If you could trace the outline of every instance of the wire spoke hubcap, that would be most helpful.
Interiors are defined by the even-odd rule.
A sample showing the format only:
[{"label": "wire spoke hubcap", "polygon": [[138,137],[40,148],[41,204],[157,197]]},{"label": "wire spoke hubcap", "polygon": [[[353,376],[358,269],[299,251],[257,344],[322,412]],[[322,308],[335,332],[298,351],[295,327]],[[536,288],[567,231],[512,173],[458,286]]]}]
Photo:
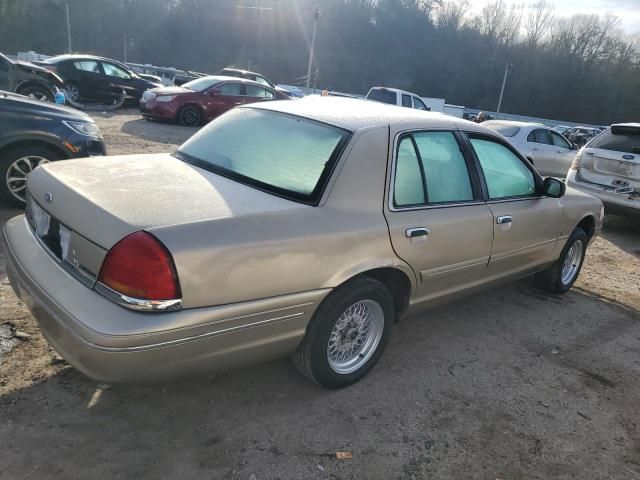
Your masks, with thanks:
[{"label": "wire spoke hubcap", "polygon": [[330,368],[335,372],[341,374],[351,373],[359,369],[369,360],[376,350],[381,340],[384,329],[384,313],[380,304],[373,300],[366,299],[358,302],[350,306],[339,318],[334,325],[329,337],[327,348],[327,356]]},{"label": "wire spoke hubcap", "polygon": [[570,248],[563,263],[561,274],[561,280],[564,285],[567,285],[575,279],[581,263],[584,246],[582,240],[576,240]]},{"label": "wire spoke hubcap", "polygon": [[46,158],[39,156],[26,156],[18,159],[11,164],[6,173],[6,184],[9,191],[15,198],[23,202],[25,201],[25,194],[28,175],[39,165],[50,162]]}]

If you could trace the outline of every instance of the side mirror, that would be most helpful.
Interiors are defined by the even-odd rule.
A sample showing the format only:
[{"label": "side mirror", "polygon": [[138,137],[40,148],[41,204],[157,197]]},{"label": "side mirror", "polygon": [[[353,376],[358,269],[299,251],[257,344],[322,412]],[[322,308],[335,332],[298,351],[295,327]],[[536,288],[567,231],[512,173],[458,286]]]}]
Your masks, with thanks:
[{"label": "side mirror", "polygon": [[543,182],[543,192],[545,196],[553,198],[559,198],[563,196],[566,191],[566,187],[565,183],[555,178],[551,177],[546,177]]},{"label": "side mirror", "polygon": [[571,150],[579,150],[579,146],[575,143],[571,143]]},{"label": "side mirror", "polygon": [[218,89],[213,89],[209,90],[208,94],[212,96],[216,96],[221,94],[221,91]]}]

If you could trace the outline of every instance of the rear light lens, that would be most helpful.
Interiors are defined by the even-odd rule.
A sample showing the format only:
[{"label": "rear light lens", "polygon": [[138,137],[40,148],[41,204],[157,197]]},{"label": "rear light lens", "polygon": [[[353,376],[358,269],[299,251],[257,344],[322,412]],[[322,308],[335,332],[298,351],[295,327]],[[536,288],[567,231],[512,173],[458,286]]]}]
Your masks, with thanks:
[{"label": "rear light lens", "polygon": [[43,67],[50,71],[56,73],[58,69],[58,67],[51,65],[47,65]]},{"label": "rear light lens", "polygon": [[152,235],[143,231],[139,231],[124,238],[109,250],[103,263],[98,279],[103,284],[113,290],[125,296],[143,300],[168,300],[179,299],[181,295],[180,288],[173,260],[167,249]]},{"label": "rear light lens", "polygon": [[580,150],[576,155],[570,167],[571,170],[578,170],[580,165],[582,154],[582,150]]}]

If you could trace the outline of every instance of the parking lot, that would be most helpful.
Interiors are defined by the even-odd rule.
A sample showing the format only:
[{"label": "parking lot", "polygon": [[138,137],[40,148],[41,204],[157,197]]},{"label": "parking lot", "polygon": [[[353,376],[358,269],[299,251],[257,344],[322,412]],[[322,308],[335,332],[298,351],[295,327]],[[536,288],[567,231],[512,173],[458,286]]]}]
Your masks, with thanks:
[{"label": "parking lot", "polygon": [[[58,358],[39,333],[37,323],[15,297],[0,262],[0,323],[9,322],[24,334],[8,353],[0,350],[0,478],[223,478],[227,479],[374,478],[467,478],[488,479],[547,478],[640,478],[640,381],[640,225],[629,218],[607,217],[602,235],[591,245],[577,285],[565,296],[550,296],[535,288],[529,280],[463,300],[397,324],[391,342],[377,367],[360,383],[339,391],[323,390],[302,377],[286,359],[218,376],[162,385],[100,387]],[[144,121],[134,109],[122,112],[92,114],[104,134],[109,155],[171,151],[196,129]],[[3,221],[20,212],[6,209],[0,212]],[[336,452],[352,452],[351,459],[336,459]]]}]

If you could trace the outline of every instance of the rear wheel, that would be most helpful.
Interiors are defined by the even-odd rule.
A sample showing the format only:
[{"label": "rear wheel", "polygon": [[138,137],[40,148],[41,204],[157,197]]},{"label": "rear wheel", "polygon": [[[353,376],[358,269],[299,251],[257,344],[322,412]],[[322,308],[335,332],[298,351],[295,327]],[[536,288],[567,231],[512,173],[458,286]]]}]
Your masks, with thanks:
[{"label": "rear wheel", "polygon": [[40,101],[47,102],[53,102],[54,98],[53,93],[48,89],[43,86],[35,85],[30,85],[20,90],[18,93]]},{"label": "rear wheel", "polygon": [[23,146],[0,153],[0,177],[2,181],[0,184],[0,195],[4,201],[18,207],[24,207],[27,181],[28,176],[37,166],[63,158],[60,154],[46,147],[38,145],[31,146]]},{"label": "rear wheel", "polygon": [[588,236],[582,228],[577,227],[571,235],[561,254],[559,259],[550,267],[546,270],[537,274],[534,278],[539,287],[551,293],[561,294],[566,292],[572,287],[580,272],[584,259],[588,242]]},{"label": "rear wheel", "polygon": [[182,107],[178,114],[178,120],[181,125],[193,127],[201,125],[202,117],[200,110],[196,107],[188,105],[183,107]]},{"label": "rear wheel", "polygon": [[366,375],[374,366],[384,351],[391,332],[394,320],[393,298],[385,286],[377,280],[367,277],[360,277],[349,282],[333,291],[318,308],[309,324],[304,338],[292,356],[293,363],[305,376],[322,386],[329,388],[341,388],[354,383]]}]

